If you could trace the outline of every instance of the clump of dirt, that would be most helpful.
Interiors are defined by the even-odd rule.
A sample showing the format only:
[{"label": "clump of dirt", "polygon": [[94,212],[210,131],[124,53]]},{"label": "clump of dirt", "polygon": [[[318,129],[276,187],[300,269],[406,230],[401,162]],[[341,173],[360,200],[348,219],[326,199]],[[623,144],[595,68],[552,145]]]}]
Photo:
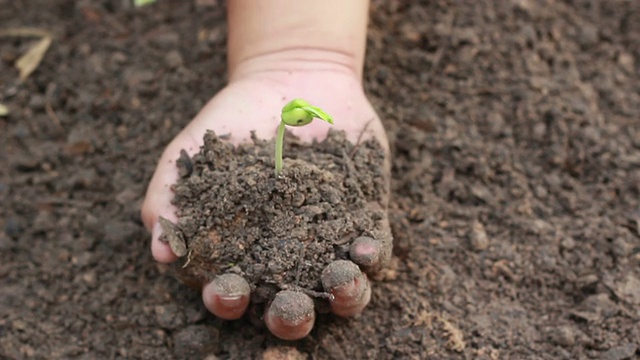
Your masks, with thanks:
[{"label": "clump of dirt", "polygon": [[350,143],[343,132],[332,131],[324,141],[304,144],[289,134],[285,151],[284,169],[278,177],[274,173],[273,143],[254,138],[252,143],[235,147],[209,131],[200,150],[191,160],[184,152],[177,164],[181,178],[173,188],[179,220],[176,226],[168,226],[165,221],[163,238],[185,259],[180,265],[179,276],[188,283],[198,286],[222,273],[236,273],[246,278],[252,289],[253,301],[258,303],[271,300],[277,291],[285,289],[296,289],[317,295],[322,293],[321,275],[324,268],[333,261],[348,258],[350,242],[361,236],[369,236],[386,242],[389,236],[384,234],[386,217],[387,183],[384,172],[385,153],[380,144],[374,139],[357,144]]}]

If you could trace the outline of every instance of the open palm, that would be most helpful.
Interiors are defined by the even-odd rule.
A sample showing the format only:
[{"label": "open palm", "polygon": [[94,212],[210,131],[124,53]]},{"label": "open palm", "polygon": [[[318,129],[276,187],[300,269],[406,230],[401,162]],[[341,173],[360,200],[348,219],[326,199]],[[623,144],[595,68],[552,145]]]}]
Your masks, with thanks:
[{"label": "open palm", "polygon": [[[237,144],[250,141],[252,132],[259,138],[268,139],[275,137],[283,105],[295,98],[303,98],[322,108],[332,115],[335,120],[334,128],[345,131],[349,140],[355,143],[364,132],[364,137],[374,136],[387,148],[387,140],[379,119],[364,94],[360,81],[347,71],[305,71],[270,72],[254,73],[233,81],[216,95],[167,147],[158,163],[156,170],[148,188],[142,210],[143,222],[152,232],[152,254],[157,261],[168,263],[177,260],[168,245],[159,240],[160,230],[158,220],[160,216],[177,223],[175,209],[171,203],[173,196],[171,186],[178,180],[178,171],[175,162],[183,148],[191,157],[198,152],[206,131],[212,130],[219,135],[225,135],[230,143]],[[203,288],[203,301],[210,311],[221,318],[234,319],[242,316],[249,302],[249,288],[245,280],[237,276],[221,276]],[[333,293],[332,309],[337,315],[350,316],[358,314],[368,303],[371,291],[367,277],[352,262],[342,261],[330,265],[326,272],[336,270],[350,273],[349,280],[339,284],[331,284],[327,292]],[[274,334],[284,339],[293,339],[304,337],[311,329],[313,322],[309,316],[303,316],[293,322],[289,319],[278,318],[274,309],[278,306],[288,306],[287,302],[296,302],[295,294],[284,294],[276,298],[265,315],[266,324]],[[289,129],[303,141],[320,140],[327,136],[329,125],[318,120],[306,126]],[[354,258],[377,258],[380,252],[390,252],[378,243],[363,242],[352,245],[352,253],[363,255]],[[313,313],[313,303],[300,310]],[[384,247],[391,246],[385,242]]]}]

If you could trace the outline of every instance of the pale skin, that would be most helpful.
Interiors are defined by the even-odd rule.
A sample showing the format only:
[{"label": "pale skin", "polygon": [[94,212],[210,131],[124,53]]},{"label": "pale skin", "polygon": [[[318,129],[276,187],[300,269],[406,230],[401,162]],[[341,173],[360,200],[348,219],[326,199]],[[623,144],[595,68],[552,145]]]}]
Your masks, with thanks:
[{"label": "pale skin", "polygon": [[[323,1],[301,0],[229,0],[227,4],[229,33],[228,44],[229,82],[174,139],[163,152],[148,188],[142,210],[143,221],[152,234],[151,250],[155,260],[167,264],[177,260],[168,245],[160,241],[159,215],[176,223],[175,209],[171,204],[172,194],[170,187],[178,178],[175,162],[182,148],[191,156],[198,151],[207,130],[230,135],[229,141],[235,144],[249,141],[253,130],[259,138],[268,139],[275,137],[282,106],[294,98],[303,98],[331,114],[335,120],[334,129],[345,131],[349,140],[355,143],[359,138],[376,137],[388,150],[388,142],[380,120],[364,94],[362,82],[369,0],[327,0]],[[333,262],[323,273],[323,286],[334,298],[331,302],[332,311],[339,316],[350,317],[359,314],[369,302],[371,291],[369,280],[357,265],[369,269],[376,268],[382,244],[374,240],[363,242],[355,242],[350,252],[358,264],[348,261]],[[300,339],[311,331],[315,320],[314,304],[302,293],[280,292],[265,311],[264,320],[270,331],[277,337],[288,340]],[[202,294],[204,305],[216,316],[230,320],[242,317],[249,304],[249,286],[242,277],[222,274],[203,287]],[[306,126],[287,129],[303,140],[308,141],[325,138],[330,126],[320,120]],[[293,309],[286,314],[281,309]]]}]

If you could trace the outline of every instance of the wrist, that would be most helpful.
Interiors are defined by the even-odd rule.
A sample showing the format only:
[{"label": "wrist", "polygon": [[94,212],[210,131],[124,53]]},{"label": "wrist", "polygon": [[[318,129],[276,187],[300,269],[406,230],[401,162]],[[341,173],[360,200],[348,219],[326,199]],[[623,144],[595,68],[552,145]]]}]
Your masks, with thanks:
[{"label": "wrist", "polygon": [[322,1],[308,0],[271,0],[267,1],[243,0],[229,0],[228,5],[228,21],[229,25],[228,46],[228,61],[230,78],[234,79],[257,72],[324,70],[354,74],[359,80],[361,77],[365,50],[369,0],[326,0]]},{"label": "wrist", "polygon": [[322,73],[340,75],[354,78],[360,83],[362,76],[362,66],[356,57],[351,54],[329,49],[293,46],[288,48],[279,49],[243,58],[229,65],[229,81],[232,82],[250,76],[259,74],[270,75],[276,78],[282,75],[305,74],[313,73],[318,75]]}]

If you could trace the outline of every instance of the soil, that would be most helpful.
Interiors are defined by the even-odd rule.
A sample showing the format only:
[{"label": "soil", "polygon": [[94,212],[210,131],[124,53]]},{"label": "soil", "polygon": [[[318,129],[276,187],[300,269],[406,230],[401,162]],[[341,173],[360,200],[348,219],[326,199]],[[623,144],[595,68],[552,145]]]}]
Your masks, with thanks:
[{"label": "soil", "polygon": [[321,275],[332,261],[349,259],[350,244],[357,238],[368,237],[391,243],[385,212],[388,196],[388,175],[384,174],[385,154],[381,145],[373,139],[357,144],[350,143],[343,132],[330,131],[325,141],[305,144],[286,133],[284,167],[279,176],[275,175],[273,154],[274,142],[254,139],[253,143],[234,147],[211,132],[206,133],[201,150],[190,160],[185,151],[177,163],[181,177],[173,188],[179,221],[175,226],[165,222],[162,240],[168,241],[183,259],[176,267],[182,280],[199,289],[219,274],[234,273],[243,276],[251,285],[253,305],[272,301],[277,291],[290,289],[305,292],[320,301],[327,299],[329,294],[323,289]]},{"label": "soil", "polygon": [[144,191],[162,149],[216,91],[224,85],[226,35],[223,3],[215,0],[181,1],[164,0],[136,10],[125,1],[0,0],[0,28],[34,26],[49,30],[56,36],[40,67],[22,83],[13,62],[34,43],[31,39],[0,38],[0,101],[11,111],[0,122],[0,359],[124,359],[213,358],[418,359],[631,359],[640,357],[640,17],[640,2],[620,0],[413,1],[372,0],[365,86],[388,131],[392,147],[392,174],[389,216],[395,243],[393,256],[384,281],[374,283],[371,305],[353,321],[322,314],[309,338],[293,343],[281,342],[248,320],[223,323],[205,312],[197,293],[175,280],[167,267],[155,264],[138,214]]}]

